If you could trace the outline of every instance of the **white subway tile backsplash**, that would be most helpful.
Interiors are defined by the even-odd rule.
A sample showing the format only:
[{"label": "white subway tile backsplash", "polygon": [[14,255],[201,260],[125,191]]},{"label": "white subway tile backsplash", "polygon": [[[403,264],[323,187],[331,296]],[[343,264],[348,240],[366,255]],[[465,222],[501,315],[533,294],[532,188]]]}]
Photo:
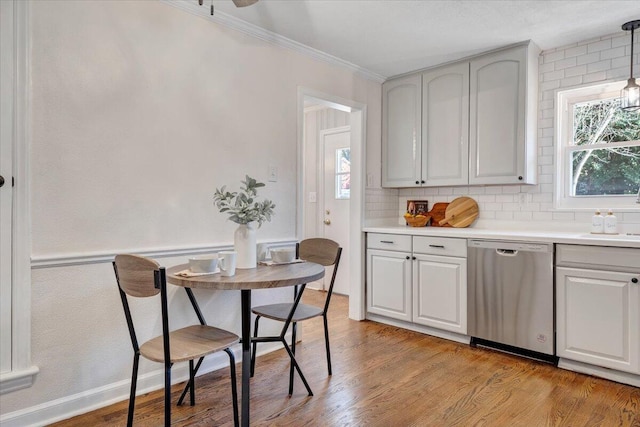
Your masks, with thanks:
[{"label": "white subway tile backsplash", "polygon": [[552,183],[553,181],[553,175],[551,174],[545,174],[539,173],[538,178],[538,183],[541,184],[548,183]]},{"label": "white subway tile backsplash", "polygon": [[510,203],[514,202],[515,199],[513,194],[502,194],[500,195],[496,195],[496,197],[495,201],[499,203]]},{"label": "white subway tile backsplash", "polygon": [[539,221],[550,221],[554,218],[552,218],[552,213],[550,212],[533,212],[532,215],[532,220]]},{"label": "white subway tile backsplash", "polygon": [[597,53],[593,53],[576,57],[576,65],[581,65],[596,62],[600,60],[600,52],[595,52]]},{"label": "white subway tile backsplash", "polygon": [[586,83],[591,83],[595,82],[604,81],[606,78],[606,72],[604,71],[598,71],[598,72],[587,74],[583,77],[583,82]]},{"label": "white subway tile backsplash", "polygon": [[592,73],[600,71],[605,71],[611,68],[611,60],[607,59],[608,60],[603,60],[596,62],[587,64],[587,73]]},{"label": "white subway tile backsplash", "polygon": [[513,212],[503,211],[497,211],[495,214],[495,218],[498,220],[513,220]]},{"label": "white subway tile backsplash", "polygon": [[503,205],[500,203],[480,203],[479,205],[481,209],[481,210],[494,211],[499,211],[503,209]]},{"label": "white subway tile backsplash", "polygon": [[610,38],[609,38],[607,39],[606,39],[591,43],[587,45],[588,51],[588,53],[597,52],[606,50],[611,49],[612,43]]},{"label": "white subway tile backsplash", "polygon": [[542,81],[546,81],[557,80],[564,78],[565,74],[564,70],[560,69],[560,70],[553,71],[542,74]]},{"label": "white subway tile backsplash", "polygon": [[543,165],[542,167],[541,165],[540,172],[542,174],[553,174],[555,171],[555,167],[552,165]]},{"label": "white subway tile backsplash", "polygon": [[572,212],[553,212],[552,215],[553,220],[560,221],[574,221],[575,219],[575,214]]},{"label": "white subway tile backsplash", "polygon": [[513,194],[518,193],[520,192],[520,188],[517,186],[503,186],[503,193],[508,194]]},{"label": "white subway tile backsplash", "polygon": [[630,223],[640,223],[640,211],[639,212],[625,212],[620,214],[616,214],[617,217],[620,216],[619,220]]},{"label": "white subway tile backsplash", "polygon": [[620,46],[622,47],[619,47],[603,51],[600,54],[600,58],[604,60],[605,59],[609,59],[621,57],[626,57],[628,60],[628,57],[626,53],[626,50],[624,46]]},{"label": "white subway tile backsplash", "polygon": [[513,217],[514,220],[523,221],[532,220],[532,212],[529,212],[524,211],[520,212],[514,212]]},{"label": "white subway tile backsplash", "polygon": [[564,59],[565,58],[565,54],[564,50],[562,50],[555,52],[551,52],[545,55],[543,55],[544,60],[543,63],[545,64]]},{"label": "white subway tile backsplash", "polygon": [[559,80],[554,80],[552,81],[544,82],[539,85],[539,89],[542,91],[550,91],[556,89],[560,87],[560,83]]},{"label": "white subway tile backsplash", "polygon": [[564,50],[566,59],[567,58],[587,54],[587,45],[582,45],[584,46],[580,46],[570,47]]},{"label": "white subway tile backsplash", "polygon": [[567,87],[578,86],[582,84],[583,82],[583,77],[581,76],[575,76],[567,78],[561,80],[560,85],[561,83],[561,87]]},{"label": "white subway tile backsplash", "polygon": [[577,64],[578,66],[576,57],[570,57],[572,58],[568,58],[555,62],[554,66],[555,70],[561,70],[566,68],[575,67]]}]

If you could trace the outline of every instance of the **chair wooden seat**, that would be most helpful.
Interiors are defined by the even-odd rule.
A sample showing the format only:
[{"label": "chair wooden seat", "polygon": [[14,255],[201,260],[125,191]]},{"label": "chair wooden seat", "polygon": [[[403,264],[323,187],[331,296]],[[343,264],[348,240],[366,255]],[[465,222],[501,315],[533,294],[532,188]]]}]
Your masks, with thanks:
[{"label": "chair wooden seat", "polygon": [[[170,359],[172,363],[193,360],[225,349],[239,342],[239,336],[233,333],[215,327],[204,325],[192,325],[181,329],[170,332],[169,336],[170,342]],[[162,363],[164,360],[164,353],[163,336],[158,336],[146,342],[140,346],[140,352],[142,356],[150,360]]]},{"label": "chair wooden seat", "polygon": [[[252,312],[257,315],[274,320],[283,322],[287,320],[293,304],[289,303],[280,303],[278,304],[274,304],[256,307],[252,309]],[[292,322],[296,322],[308,319],[322,315],[322,308],[300,303],[297,308],[291,320]]]}]

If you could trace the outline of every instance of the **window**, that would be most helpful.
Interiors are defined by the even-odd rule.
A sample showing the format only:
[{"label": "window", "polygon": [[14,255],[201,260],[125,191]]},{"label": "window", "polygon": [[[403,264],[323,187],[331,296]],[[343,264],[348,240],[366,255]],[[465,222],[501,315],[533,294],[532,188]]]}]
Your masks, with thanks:
[{"label": "window", "polygon": [[626,112],[620,109],[619,90],[624,86],[624,82],[619,82],[581,88],[558,92],[558,104],[556,127],[556,185],[555,200],[557,208],[577,209],[640,208],[635,202],[640,184],[640,111]]},{"label": "window", "polygon": [[336,150],[335,162],[335,199],[349,199],[350,195],[350,148],[341,148]]}]

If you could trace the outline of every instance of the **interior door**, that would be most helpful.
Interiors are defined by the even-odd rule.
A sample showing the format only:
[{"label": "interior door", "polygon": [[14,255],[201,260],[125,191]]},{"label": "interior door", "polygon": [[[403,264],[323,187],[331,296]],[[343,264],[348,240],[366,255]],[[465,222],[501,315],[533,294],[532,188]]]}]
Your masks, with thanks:
[{"label": "interior door", "polygon": [[[343,249],[333,292],[345,295],[349,294],[349,216],[350,194],[350,138],[351,134],[349,126],[322,131],[320,140],[323,153],[323,164],[321,169],[323,177],[321,210],[318,217],[322,219],[320,230],[320,236],[336,241]],[[328,289],[332,272],[328,271],[325,280],[324,288]]]}]

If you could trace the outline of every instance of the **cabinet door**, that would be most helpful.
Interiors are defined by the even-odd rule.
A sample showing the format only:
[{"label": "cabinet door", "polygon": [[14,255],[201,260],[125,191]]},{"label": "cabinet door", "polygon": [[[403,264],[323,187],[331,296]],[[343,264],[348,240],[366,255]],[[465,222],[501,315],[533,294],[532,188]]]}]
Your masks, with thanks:
[{"label": "cabinet door", "polygon": [[623,273],[558,267],[556,273],[557,354],[561,357],[595,365],[638,374],[640,370],[640,285],[632,282],[632,278],[639,278],[640,274]]},{"label": "cabinet door", "polygon": [[469,102],[469,64],[466,62],[436,69],[422,74],[422,177],[425,181],[425,186],[467,185],[469,168],[468,157]]},{"label": "cabinet door", "polygon": [[382,163],[383,167],[382,180],[383,187],[406,187],[420,185],[421,179],[421,137],[420,133],[421,109],[421,76],[417,74],[383,83]]},{"label": "cabinet door", "polygon": [[462,334],[467,334],[467,270],[466,259],[461,258],[426,255],[415,255],[413,271],[413,322]]},{"label": "cabinet door", "polygon": [[470,68],[470,184],[503,184],[524,183],[525,167],[525,133],[527,58],[527,48],[524,46],[487,55],[471,61]]},{"label": "cabinet door", "polygon": [[367,308],[368,312],[411,322],[411,258],[409,253],[374,250],[367,250]]}]

